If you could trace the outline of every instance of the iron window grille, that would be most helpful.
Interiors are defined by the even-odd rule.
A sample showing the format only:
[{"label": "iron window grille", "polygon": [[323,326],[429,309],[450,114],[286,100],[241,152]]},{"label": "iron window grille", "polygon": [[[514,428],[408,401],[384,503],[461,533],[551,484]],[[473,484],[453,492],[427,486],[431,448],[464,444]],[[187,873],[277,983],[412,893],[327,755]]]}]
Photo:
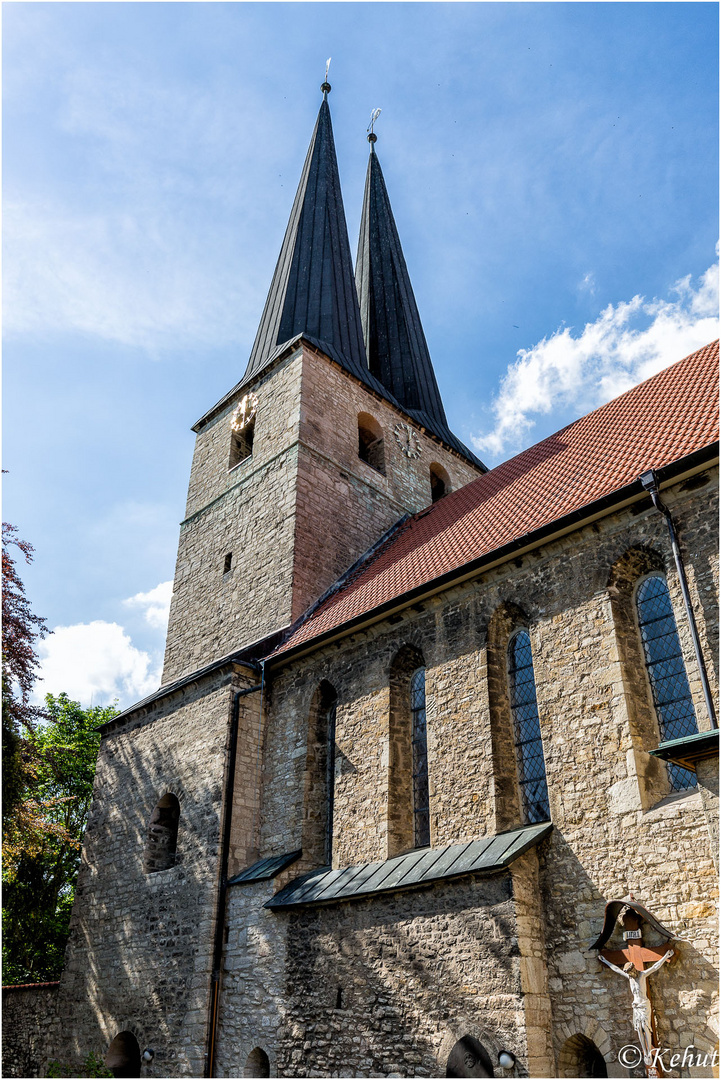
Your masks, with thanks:
[{"label": "iron window grille", "polygon": [[510,700],[514,729],[514,738],[523,817],[526,823],[535,823],[551,819],[547,786],[545,763],[541,738],[530,638],[527,631],[521,630],[514,635],[509,644],[509,680]]},{"label": "iron window grille", "polygon": [[[661,741],[669,741],[697,733],[697,722],[667,584],[663,575],[657,574],[648,577],[641,582],[636,594],[638,622],[651,691],[660,731]],[[669,764],[668,771],[672,790],[680,790],[697,786],[695,773],[674,764]]]}]

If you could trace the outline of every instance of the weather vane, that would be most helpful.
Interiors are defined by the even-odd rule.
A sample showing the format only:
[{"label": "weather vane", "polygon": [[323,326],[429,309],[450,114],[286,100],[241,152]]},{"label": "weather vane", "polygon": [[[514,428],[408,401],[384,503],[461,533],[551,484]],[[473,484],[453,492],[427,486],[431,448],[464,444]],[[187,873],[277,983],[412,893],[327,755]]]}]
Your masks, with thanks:
[{"label": "weather vane", "polygon": [[381,113],[381,108],[375,108],[372,112],[370,122],[367,128],[369,142],[374,143],[378,139],[374,132],[374,125]]},{"label": "weather vane", "polygon": [[326,62],[325,71],[325,76],[323,84],[321,86],[321,90],[326,94],[331,91],[331,87],[328,81],[328,77],[329,67],[331,62],[331,58],[329,57]]}]

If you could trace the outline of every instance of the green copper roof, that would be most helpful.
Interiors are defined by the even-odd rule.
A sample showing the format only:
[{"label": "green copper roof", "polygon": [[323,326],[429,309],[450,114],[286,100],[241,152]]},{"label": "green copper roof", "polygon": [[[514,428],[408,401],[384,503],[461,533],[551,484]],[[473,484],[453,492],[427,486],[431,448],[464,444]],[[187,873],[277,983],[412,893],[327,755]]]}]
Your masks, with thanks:
[{"label": "green copper roof", "polygon": [[418,849],[389,860],[334,870],[322,868],[292,882],[267,902],[266,907],[276,910],[311,904],[339,901],[410,888],[439,880],[477,873],[489,874],[502,870],[552,831],[551,822],[545,822],[458,845],[435,849]]},{"label": "green copper roof", "polygon": [[228,880],[227,884],[232,885],[272,879],[298,859],[302,853],[301,849],[290,853],[266,858],[255,863],[245,870]]},{"label": "green copper roof", "polygon": [[676,739],[663,742],[655,749],[648,751],[651,755],[695,771],[695,763],[706,758],[718,755],[719,732],[717,728],[710,731],[699,732]]}]

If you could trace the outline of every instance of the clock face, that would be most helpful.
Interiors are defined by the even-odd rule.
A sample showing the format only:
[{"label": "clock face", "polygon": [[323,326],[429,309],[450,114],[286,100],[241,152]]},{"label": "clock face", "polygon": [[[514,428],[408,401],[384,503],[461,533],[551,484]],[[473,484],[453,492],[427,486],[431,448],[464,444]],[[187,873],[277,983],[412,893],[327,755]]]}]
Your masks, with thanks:
[{"label": "clock face", "polygon": [[244,396],[232,414],[231,421],[231,428],[236,433],[241,433],[255,417],[258,405],[258,399],[254,394],[250,393]]},{"label": "clock face", "polygon": [[394,427],[394,436],[398,445],[407,458],[412,459],[416,459],[420,457],[422,452],[421,444],[417,434],[408,424],[400,423]]}]

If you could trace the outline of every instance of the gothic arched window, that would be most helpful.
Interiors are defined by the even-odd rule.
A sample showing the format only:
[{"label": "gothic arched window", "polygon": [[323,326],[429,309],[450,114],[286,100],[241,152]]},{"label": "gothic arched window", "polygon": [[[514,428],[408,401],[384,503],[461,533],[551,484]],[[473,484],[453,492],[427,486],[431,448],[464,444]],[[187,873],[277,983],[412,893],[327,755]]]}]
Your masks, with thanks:
[{"label": "gothic arched window", "polygon": [[412,732],[413,780],[414,838],[414,847],[430,846],[429,795],[427,741],[425,683],[425,668],[421,667],[416,670],[411,677],[410,684]]},{"label": "gothic arched window", "polygon": [[303,854],[314,865],[332,865],[336,750],[336,726],[337,694],[334,687],[324,680],[315,692],[311,704],[308,726],[302,842]]},{"label": "gothic arched window", "polygon": [[509,646],[509,687],[522,813],[526,824],[549,820],[550,814],[543,749],[541,738],[530,638],[527,631],[521,629],[511,639]]},{"label": "gothic arched window", "polygon": [[[642,581],[637,590],[636,599],[638,622],[652,695],[662,742],[697,733],[698,728],[667,583],[663,574],[653,574]],[[695,773],[671,763],[668,768],[671,785],[674,791],[696,786]]]}]

